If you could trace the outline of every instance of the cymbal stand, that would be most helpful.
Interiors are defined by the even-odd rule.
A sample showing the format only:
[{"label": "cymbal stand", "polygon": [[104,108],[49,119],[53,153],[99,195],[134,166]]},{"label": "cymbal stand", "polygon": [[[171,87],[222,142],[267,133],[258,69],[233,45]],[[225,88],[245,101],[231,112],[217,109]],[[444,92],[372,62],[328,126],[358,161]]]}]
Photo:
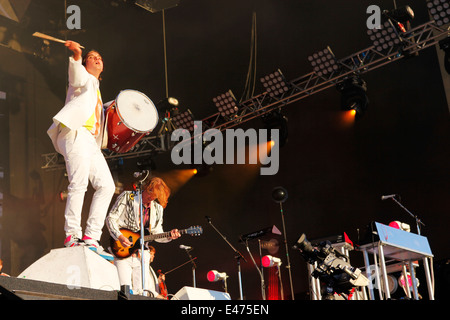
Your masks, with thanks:
[{"label": "cymbal stand", "polygon": [[235,253],[235,258],[237,262],[238,268],[239,292],[240,290],[240,300],[243,300],[242,282],[241,275],[241,271],[240,260],[242,259],[246,262],[247,262],[244,256],[234,247],[218,229],[212,224],[211,219],[209,216],[205,216],[208,222],[211,226],[222,238],[230,247]]}]

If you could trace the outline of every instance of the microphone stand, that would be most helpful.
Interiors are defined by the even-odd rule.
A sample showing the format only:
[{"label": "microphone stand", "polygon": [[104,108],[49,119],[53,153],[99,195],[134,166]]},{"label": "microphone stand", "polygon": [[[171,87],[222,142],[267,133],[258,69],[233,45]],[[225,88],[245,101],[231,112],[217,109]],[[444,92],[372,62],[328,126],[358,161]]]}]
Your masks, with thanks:
[{"label": "microphone stand", "polygon": [[238,268],[239,290],[240,288],[240,300],[243,300],[242,284],[241,273],[240,259],[242,259],[246,262],[247,262],[244,256],[227,240],[225,236],[223,236],[221,232],[212,224],[210,216],[206,216],[207,221],[213,228],[223,239],[231,248],[236,254],[235,257],[237,262]]},{"label": "microphone stand", "polygon": [[[265,282],[263,272],[261,269],[259,269],[252,255],[248,245],[248,241],[246,238],[245,243],[245,245],[248,252],[252,261],[256,268],[259,274],[261,281],[260,279],[261,285],[261,289],[262,299],[265,300],[266,300],[265,289]],[[261,246],[259,246],[260,256],[260,261],[262,260],[261,253]],[[262,264],[261,262],[261,266],[262,268]]]},{"label": "microphone stand", "polygon": [[140,232],[141,260],[141,272],[142,288],[143,292],[146,291],[145,284],[145,270],[144,249],[144,227],[145,229],[144,222],[143,208],[142,195],[142,187],[143,183],[148,177],[150,172],[147,170],[143,170],[147,173],[146,174],[144,178],[138,182],[137,187],[139,203],[140,217],[140,222],[141,228]]},{"label": "microphone stand", "polygon": [[417,228],[418,235],[421,235],[420,228],[420,224],[424,226],[426,225],[417,217],[417,216],[412,213],[405,207],[394,197],[392,197],[392,200],[395,202],[403,209],[412,217],[415,219]]},{"label": "microphone stand", "polygon": [[195,260],[190,253],[190,252],[192,249],[192,248],[190,249],[185,249],[185,251],[190,259],[189,261],[192,262],[192,267],[193,283],[193,287],[196,288],[196,265],[194,260]]},{"label": "microphone stand", "polygon": [[287,267],[286,267],[288,270],[290,283],[291,295],[291,299],[294,300],[295,300],[293,287],[292,277],[290,260],[289,255],[288,247],[287,242],[286,231],[284,215],[282,204],[282,202],[279,202],[280,206],[280,211],[282,219],[283,228],[284,238],[285,247],[287,262]]}]

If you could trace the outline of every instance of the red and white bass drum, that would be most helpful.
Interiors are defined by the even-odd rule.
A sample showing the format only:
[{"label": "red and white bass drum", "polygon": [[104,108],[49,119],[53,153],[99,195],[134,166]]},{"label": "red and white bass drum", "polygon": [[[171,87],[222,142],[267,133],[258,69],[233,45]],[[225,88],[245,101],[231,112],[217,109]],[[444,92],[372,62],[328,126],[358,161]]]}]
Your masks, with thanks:
[{"label": "red and white bass drum", "polygon": [[110,102],[106,110],[106,122],[108,139],[107,148],[112,151],[119,153],[125,153],[131,150],[144,136],[149,134],[157,126],[159,119],[158,112],[153,102],[144,94],[138,91],[128,89],[120,92],[114,101]]}]

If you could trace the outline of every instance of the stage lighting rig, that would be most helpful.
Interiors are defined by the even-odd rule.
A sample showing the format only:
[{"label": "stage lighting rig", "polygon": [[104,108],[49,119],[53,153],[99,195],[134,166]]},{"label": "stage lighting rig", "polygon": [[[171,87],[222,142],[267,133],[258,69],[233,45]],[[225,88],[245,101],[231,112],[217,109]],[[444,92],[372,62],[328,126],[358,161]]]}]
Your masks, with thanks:
[{"label": "stage lighting rig", "polygon": [[395,9],[383,11],[383,15],[386,17],[396,23],[397,28],[401,30],[399,31],[405,32],[410,29],[410,21],[413,20],[415,15],[413,10],[410,6],[406,5]]},{"label": "stage lighting rig", "polygon": [[278,97],[290,90],[290,85],[280,70],[279,68],[278,70],[272,73],[261,78],[260,80],[270,97],[275,98],[273,97]]},{"label": "stage lighting rig", "polygon": [[222,117],[229,119],[231,119],[237,113],[239,109],[238,107],[238,103],[232,91],[228,90],[227,92],[220,95],[214,98],[213,97],[213,101],[218,110]]},{"label": "stage lighting rig", "polygon": [[331,76],[334,72],[339,70],[339,66],[335,57],[335,56],[328,45],[327,48],[312,55],[308,57],[308,61],[310,61],[312,67],[315,73],[320,77]]},{"label": "stage lighting rig", "polygon": [[[288,118],[282,114],[280,110],[278,109],[275,110],[261,116],[261,118],[264,124],[264,128],[269,131],[272,132],[271,130],[278,129],[279,131],[279,147],[283,147],[286,143],[288,139]],[[271,133],[268,137],[268,139],[273,141]]]},{"label": "stage lighting rig", "polygon": [[337,90],[341,93],[341,109],[345,111],[350,110],[356,110],[356,118],[362,117],[366,111],[368,107],[369,101],[366,93],[367,89],[367,83],[358,76],[354,75],[347,78],[340,82],[336,86]]},{"label": "stage lighting rig", "polygon": [[434,20],[437,26],[441,27],[449,23],[450,23],[450,4],[448,0],[429,0],[427,3],[427,7],[429,12],[431,16]]},{"label": "stage lighting rig", "polygon": [[324,241],[314,247],[307,239],[305,234],[302,234],[295,244],[293,246],[294,249],[298,249],[306,262],[312,265],[317,264],[317,266],[311,275],[313,277],[318,278],[323,281],[326,287],[326,294],[323,299],[330,299],[334,293],[340,294],[346,296],[351,293],[351,290],[356,287],[362,287],[367,286],[369,282],[367,278],[362,274],[360,269],[352,267],[348,262],[349,258],[332,247],[330,241]]},{"label": "stage lighting rig", "polygon": [[380,29],[368,29],[367,33],[375,48],[379,52],[391,52],[401,44],[401,39],[397,30],[392,21],[388,20],[383,23],[380,27]]},{"label": "stage lighting rig", "polygon": [[178,130],[179,129],[185,129],[189,131],[194,131],[194,119],[191,111],[188,108],[188,110],[176,114],[172,116],[172,122]]}]

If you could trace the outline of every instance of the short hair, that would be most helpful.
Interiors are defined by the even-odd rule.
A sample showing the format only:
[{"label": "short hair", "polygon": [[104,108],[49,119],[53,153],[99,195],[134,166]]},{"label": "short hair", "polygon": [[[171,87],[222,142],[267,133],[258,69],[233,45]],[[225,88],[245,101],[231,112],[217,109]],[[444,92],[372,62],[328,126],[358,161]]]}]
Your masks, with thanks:
[{"label": "short hair", "polygon": [[[82,64],[85,68],[86,67],[86,63],[88,55],[92,52],[95,52],[99,54],[100,55],[102,55],[98,52],[100,51],[94,50],[96,49],[92,49],[88,51],[87,51],[82,58]],[[101,75],[99,76],[99,80],[102,80]],[[103,60],[103,57],[102,58]]]}]

